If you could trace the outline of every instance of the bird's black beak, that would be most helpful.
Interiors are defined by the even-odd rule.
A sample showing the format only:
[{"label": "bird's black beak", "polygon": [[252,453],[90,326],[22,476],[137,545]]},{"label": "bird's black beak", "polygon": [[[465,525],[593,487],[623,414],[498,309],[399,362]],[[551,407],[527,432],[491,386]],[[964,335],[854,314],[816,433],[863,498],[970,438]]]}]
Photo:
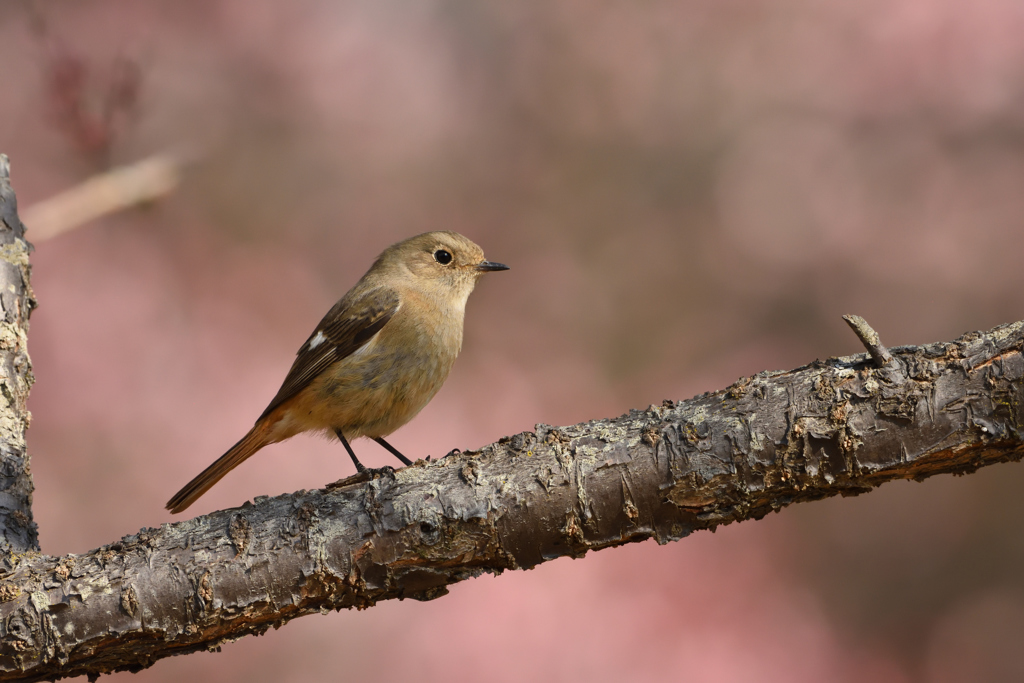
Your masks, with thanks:
[{"label": "bird's black beak", "polygon": [[483,261],[476,266],[476,270],[483,272],[487,272],[509,270],[509,266],[500,263],[487,261]]}]

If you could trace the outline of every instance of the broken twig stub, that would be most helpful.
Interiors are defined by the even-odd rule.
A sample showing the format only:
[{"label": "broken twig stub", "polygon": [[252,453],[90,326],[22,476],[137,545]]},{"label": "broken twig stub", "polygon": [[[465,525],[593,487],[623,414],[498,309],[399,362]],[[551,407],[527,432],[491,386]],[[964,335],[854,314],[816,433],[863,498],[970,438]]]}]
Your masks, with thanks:
[{"label": "broken twig stub", "polygon": [[855,315],[844,315],[843,318],[853,330],[868,351],[877,367],[884,368],[892,362],[892,356],[889,351],[881,342],[878,334],[862,317]]}]

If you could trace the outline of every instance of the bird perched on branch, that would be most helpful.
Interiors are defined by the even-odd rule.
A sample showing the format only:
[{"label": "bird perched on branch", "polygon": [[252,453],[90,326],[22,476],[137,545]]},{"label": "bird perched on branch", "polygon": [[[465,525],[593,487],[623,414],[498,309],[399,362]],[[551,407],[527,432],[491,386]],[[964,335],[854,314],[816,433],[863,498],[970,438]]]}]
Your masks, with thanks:
[{"label": "bird perched on branch", "polygon": [[359,472],[364,470],[348,441],[362,436],[372,438],[407,465],[412,463],[383,439],[413,418],[431,400],[446,379],[462,345],[465,305],[481,274],[508,269],[505,265],[485,260],[481,247],[454,231],[424,233],[388,247],[358,283],[333,306],[301,348],[281,388],[250,431],[240,441],[179,491],[166,505],[172,513],[182,512],[231,470],[265,446],[311,430],[338,436]]}]

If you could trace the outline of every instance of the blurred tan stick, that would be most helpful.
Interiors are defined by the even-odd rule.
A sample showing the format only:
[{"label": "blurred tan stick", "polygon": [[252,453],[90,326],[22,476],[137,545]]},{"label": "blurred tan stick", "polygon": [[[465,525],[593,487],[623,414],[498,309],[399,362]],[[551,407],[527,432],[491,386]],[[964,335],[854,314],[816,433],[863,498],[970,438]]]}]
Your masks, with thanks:
[{"label": "blurred tan stick", "polygon": [[180,182],[181,161],[168,154],[159,154],[131,165],[123,166],[93,177],[73,188],[30,206],[22,211],[23,222],[28,228],[31,241],[36,243],[56,236],[102,216],[126,209],[161,198],[174,190]]}]

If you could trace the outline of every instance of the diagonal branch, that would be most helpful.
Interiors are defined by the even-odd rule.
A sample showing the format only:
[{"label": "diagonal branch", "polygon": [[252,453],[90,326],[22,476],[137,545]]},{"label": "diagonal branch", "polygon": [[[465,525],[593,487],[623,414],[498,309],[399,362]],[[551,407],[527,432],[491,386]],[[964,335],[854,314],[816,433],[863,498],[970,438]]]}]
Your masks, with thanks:
[{"label": "diagonal branch", "polygon": [[172,192],[180,182],[183,160],[165,152],[132,164],[112,169],[88,179],[78,185],[23,210],[25,223],[31,226],[33,239],[36,244],[59,235],[105,215],[157,200]]},{"label": "diagonal branch", "polygon": [[364,473],[319,490],[283,496],[138,533],[84,555],[57,558],[27,554],[0,584],[0,680],[33,680],[147,667],[161,657],[205,649],[317,611],[368,606],[392,598],[432,599],[445,595],[448,585],[483,573],[531,567],[554,558],[652,538],[661,544],[730,522],[759,518],[792,503],[863,493],[889,480],[967,473],[981,466],[1022,458],[1023,322],[949,342],[888,349],[894,359],[879,369],[866,354],[822,361],[788,372],[766,372],[690,400],[562,428],[544,425],[476,450],[373,478]]},{"label": "diagonal branch", "polygon": [[0,155],[0,476],[0,550],[0,680],[40,680],[145,668],[162,657],[206,649],[319,610],[369,606],[390,598],[435,599],[451,584],[483,573],[531,567],[554,558],[652,538],[662,543],[729,522],[760,518],[791,503],[866,492],[886,481],[945,473],[963,474],[985,465],[1022,458],[1024,321],[950,342],[886,349],[863,319],[848,319],[872,354],[830,359],[788,372],[761,373],[716,393],[559,429],[544,425],[485,447],[380,476],[361,474],[317,491],[291,494],[138,533],[86,554],[56,558],[39,554],[31,507],[32,485],[23,436],[29,419],[24,405],[32,379],[26,348],[27,318],[34,304],[29,283],[28,246],[8,180],[7,158]]}]

